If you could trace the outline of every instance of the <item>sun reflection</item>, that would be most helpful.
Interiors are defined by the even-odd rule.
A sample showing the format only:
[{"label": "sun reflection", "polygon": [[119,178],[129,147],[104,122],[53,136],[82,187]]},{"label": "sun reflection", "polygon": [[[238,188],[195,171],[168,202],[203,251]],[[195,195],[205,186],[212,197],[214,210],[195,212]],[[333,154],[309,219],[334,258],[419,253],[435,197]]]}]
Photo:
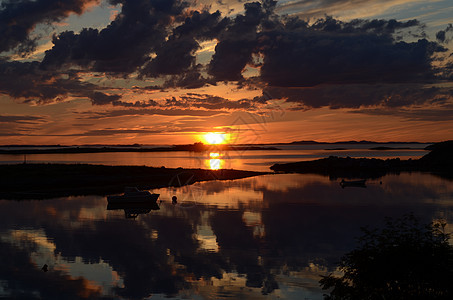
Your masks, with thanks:
[{"label": "sun reflection", "polygon": [[210,159],[206,160],[206,164],[209,169],[214,170],[218,170],[223,168],[225,164],[225,160],[223,159],[221,159],[221,157],[220,153],[216,152],[210,152],[209,155]]},{"label": "sun reflection", "polygon": [[209,166],[211,170],[218,170],[222,168],[223,164],[224,161],[220,159],[210,159],[209,162]]},{"label": "sun reflection", "polygon": [[209,155],[211,159],[217,158],[220,157],[220,153],[216,152],[211,152]]}]

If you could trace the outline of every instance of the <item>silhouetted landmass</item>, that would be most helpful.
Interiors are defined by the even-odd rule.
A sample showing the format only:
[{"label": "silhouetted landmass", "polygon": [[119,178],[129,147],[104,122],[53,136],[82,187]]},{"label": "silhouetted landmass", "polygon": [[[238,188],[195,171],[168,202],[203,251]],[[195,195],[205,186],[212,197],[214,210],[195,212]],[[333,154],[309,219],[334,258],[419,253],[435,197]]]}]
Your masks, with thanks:
[{"label": "silhouetted landmass", "polygon": [[295,141],[288,143],[278,143],[275,145],[329,145],[344,144],[357,145],[378,144],[426,144],[428,143],[414,142],[396,142],[392,141],[388,142],[379,142],[363,140],[361,141],[349,141],[327,142],[319,142],[311,140],[307,140],[309,141]]},{"label": "silhouetted landmass", "polygon": [[363,229],[364,235],[358,239],[359,243],[357,248],[343,256],[339,264],[339,269],[344,274],[340,277],[331,274],[320,279],[321,288],[331,290],[329,295],[325,295],[325,299],[331,300],[336,299],[453,299],[453,286],[450,281],[453,276],[453,246],[449,244],[449,234],[444,232],[446,223],[421,224],[412,214],[396,220],[388,219],[384,229]]},{"label": "silhouetted landmass", "polygon": [[0,145],[0,148],[17,147],[23,148],[36,147],[69,147],[67,146],[63,146],[59,144],[45,145],[35,145],[31,144],[25,145],[13,144],[9,144],[11,145]]},{"label": "silhouetted landmass", "polygon": [[306,161],[291,163],[279,164],[275,164],[270,168],[274,171],[279,172],[314,173],[336,177],[352,177],[368,178],[379,177],[389,173],[394,173],[410,171],[420,171],[437,173],[445,177],[453,177],[453,141],[446,141],[427,147],[432,151],[419,159],[402,160],[398,158],[394,159],[356,158],[331,156],[327,158],[320,159],[312,161]]},{"label": "silhouetted landmass", "polygon": [[230,180],[265,174],[261,172],[244,171],[228,169],[216,170],[169,168],[159,168],[140,166],[112,166],[81,164],[17,164],[13,165],[0,165],[0,199],[19,199],[46,198],[60,196],[98,194],[102,195],[123,192],[125,186],[134,186],[144,189],[148,189],[172,186],[179,186],[191,184],[199,181],[216,180]]},{"label": "silhouetted landmass", "polygon": [[171,151],[192,151],[196,152],[215,151],[230,151],[234,150],[238,151],[253,150],[281,150],[275,147],[266,147],[250,145],[232,145],[224,144],[212,145],[208,145],[198,142],[197,143],[185,145],[174,145]]},{"label": "silhouetted landmass", "polygon": [[0,149],[0,154],[61,154],[84,153],[94,153],[117,152],[161,152],[184,151],[200,152],[211,151],[232,151],[265,150],[280,150],[275,147],[267,147],[248,145],[229,145],[225,144],[215,145],[208,145],[198,142],[198,143],[183,145],[174,145],[170,147],[162,147],[146,148],[139,145],[126,145],[104,146],[92,147],[94,146],[79,146],[75,147],[71,146],[42,146],[44,147],[49,147],[45,149],[31,149],[32,145],[23,149]]},{"label": "silhouetted landmass", "polygon": [[414,148],[406,147],[389,147],[382,146],[378,147],[373,147],[369,149],[372,150],[385,150],[383,151],[388,150],[407,150],[412,149]]}]

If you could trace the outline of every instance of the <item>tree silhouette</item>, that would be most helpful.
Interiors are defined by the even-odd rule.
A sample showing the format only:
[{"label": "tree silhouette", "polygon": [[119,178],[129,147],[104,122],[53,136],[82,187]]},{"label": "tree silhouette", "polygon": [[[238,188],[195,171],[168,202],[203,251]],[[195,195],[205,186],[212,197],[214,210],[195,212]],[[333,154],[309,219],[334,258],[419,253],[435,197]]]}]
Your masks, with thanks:
[{"label": "tree silhouette", "polygon": [[428,224],[422,224],[412,215],[408,215],[396,220],[388,219],[384,228],[380,230],[362,228],[364,235],[359,238],[359,246],[342,257],[339,264],[339,270],[344,274],[340,277],[331,274],[322,278],[319,282],[324,290],[331,289],[330,295],[324,295],[325,299],[333,300],[338,299],[453,299],[453,247],[448,242],[449,234],[445,233],[445,222],[435,222]]}]

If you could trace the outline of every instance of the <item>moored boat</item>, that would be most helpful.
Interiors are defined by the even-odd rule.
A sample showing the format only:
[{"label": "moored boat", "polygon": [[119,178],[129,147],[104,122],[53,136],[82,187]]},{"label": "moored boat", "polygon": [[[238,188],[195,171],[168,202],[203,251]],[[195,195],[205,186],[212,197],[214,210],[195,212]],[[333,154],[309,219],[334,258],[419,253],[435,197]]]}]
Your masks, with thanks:
[{"label": "moored boat", "polygon": [[135,187],[126,187],[123,195],[119,195],[109,196],[107,198],[109,204],[128,203],[155,203],[160,195],[161,194],[155,194],[148,191],[141,191],[139,190]]},{"label": "moored boat", "polygon": [[340,183],[340,184],[342,188],[349,187],[366,187],[366,179],[358,180],[347,181],[343,179],[342,179]]}]

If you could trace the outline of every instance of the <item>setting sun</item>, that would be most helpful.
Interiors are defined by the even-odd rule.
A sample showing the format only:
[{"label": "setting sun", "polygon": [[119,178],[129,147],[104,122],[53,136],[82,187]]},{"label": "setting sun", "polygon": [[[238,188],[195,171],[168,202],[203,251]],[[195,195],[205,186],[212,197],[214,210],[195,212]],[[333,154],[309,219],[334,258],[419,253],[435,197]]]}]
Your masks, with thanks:
[{"label": "setting sun", "polygon": [[204,133],[203,137],[206,143],[211,144],[224,144],[228,143],[229,139],[229,135],[228,133],[214,132],[210,132],[205,134]]}]

